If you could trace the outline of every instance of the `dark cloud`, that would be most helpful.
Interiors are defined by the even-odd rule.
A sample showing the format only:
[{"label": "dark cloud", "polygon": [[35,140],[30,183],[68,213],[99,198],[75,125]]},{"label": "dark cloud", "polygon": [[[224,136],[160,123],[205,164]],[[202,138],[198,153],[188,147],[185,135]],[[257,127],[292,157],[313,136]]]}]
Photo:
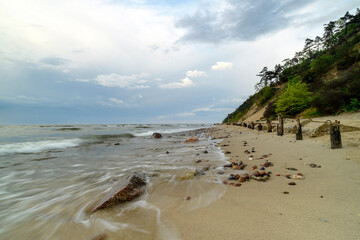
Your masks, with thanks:
[{"label": "dark cloud", "polygon": [[41,63],[47,64],[49,65],[58,66],[63,65],[69,62],[70,60],[58,57],[48,57],[41,59]]},{"label": "dark cloud", "polygon": [[255,1],[247,0],[243,1],[235,0],[226,0],[232,7],[222,11],[210,11],[206,9],[197,10],[193,15],[188,15],[177,21],[176,27],[187,29],[187,33],[178,41],[188,42],[189,41],[200,42],[217,43],[228,40],[235,40],[248,41],[253,40],[262,35],[280,30],[287,27],[291,22],[294,16],[293,12],[302,8],[312,2],[309,0],[288,0],[284,1],[268,0],[259,0]]}]

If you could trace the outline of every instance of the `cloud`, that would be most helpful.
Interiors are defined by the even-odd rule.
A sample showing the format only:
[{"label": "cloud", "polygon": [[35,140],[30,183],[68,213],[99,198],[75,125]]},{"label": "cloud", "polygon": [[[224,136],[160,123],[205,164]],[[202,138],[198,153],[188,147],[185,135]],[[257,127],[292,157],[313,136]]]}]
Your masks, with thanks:
[{"label": "cloud", "polygon": [[99,75],[93,80],[99,84],[103,86],[110,87],[115,87],[131,89],[137,89],[150,88],[150,86],[145,84],[149,82],[143,78],[150,76],[147,74],[143,74],[145,73],[139,74],[125,75],[121,75],[114,73],[110,73],[112,74],[104,75]]},{"label": "cloud", "polygon": [[215,66],[214,64],[211,68],[213,70],[223,70],[232,69],[232,65],[234,65],[230,62],[217,62]]},{"label": "cloud", "polygon": [[59,57],[45,57],[47,58],[42,58],[40,61],[41,63],[54,66],[60,66],[65,64],[69,62],[70,62],[70,60]]},{"label": "cloud", "polygon": [[182,82],[175,82],[164,84],[159,85],[160,88],[167,89],[184,88],[192,86],[193,84],[192,80],[187,77],[185,77],[185,78],[180,81]]},{"label": "cloud", "polygon": [[89,82],[92,80],[88,79],[84,79],[79,78],[75,79],[75,81],[82,82]]},{"label": "cloud", "polygon": [[279,1],[273,0],[257,0],[259,1],[245,0],[241,1],[235,0],[226,0],[217,4],[209,5],[206,7],[202,6],[191,15],[187,15],[177,21],[175,26],[186,30],[185,34],[181,37],[179,41],[186,42],[196,42],[217,43],[230,40],[243,41],[251,41],[263,35],[283,29],[287,28],[295,18],[300,18],[298,12],[314,1],[308,0],[299,1],[297,0]]},{"label": "cloud", "polygon": [[121,104],[119,105],[125,104],[123,100],[118,99],[114,98],[109,98],[109,101],[113,102],[117,104]]},{"label": "cloud", "polygon": [[186,117],[193,116],[197,115],[193,112],[183,112],[185,113],[181,113],[175,114],[180,117]]},{"label": "cloud", "polygon": [[235,109],[231,108],[214,108],[214,106],[209,106],[207,107],[194,109],[192,112],[194,113],[199,112],[225,112],[232,111]]},{"label": "cloud", "polygon": [[221,100],[221,102],[226,102],[237,103],[241,103],[245,101],[246,100],[244,100],[240,98],[236,99],[224,100]]},{"label": "cloud", "polygon": [[194,70],[192,71],[190,70],[186,72],[186,76],[189,77],[206,77],[207,75],[206,73],[202,71]]}]

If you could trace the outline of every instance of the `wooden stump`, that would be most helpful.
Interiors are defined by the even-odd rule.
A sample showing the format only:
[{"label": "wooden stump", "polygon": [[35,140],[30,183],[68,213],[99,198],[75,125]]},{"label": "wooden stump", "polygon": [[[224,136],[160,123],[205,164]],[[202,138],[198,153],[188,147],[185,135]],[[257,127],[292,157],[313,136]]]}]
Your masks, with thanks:
[{"label": "wooden stump", "polygon": [[271,120],[267,120],[266,125],[267,123],[267,132],[272,132],[272,129]]},{"label": "wooden stump", "polygon": [[260,131],[262,130],[262,124],[260,122],[257,126],[257,130]]},{"label": "wooden stump", "polygon": [[330,133],[331,149],[342,148],[341,136],[340,131],[340,121],[335,120],[335,121],[333,124],[330,120]]},{"label": "wooden stump", "polygon": [[300,119],[297,119],[296,134],[296,140],[303,140],[302,131],[302,127],[300,121]]},{"label": "wooden stump", "polygon": [[283,136],[284,132],[284,124],[283,119],[281,115],[278,116],[279,123],[277,125],[277,135],[279,136]]}]

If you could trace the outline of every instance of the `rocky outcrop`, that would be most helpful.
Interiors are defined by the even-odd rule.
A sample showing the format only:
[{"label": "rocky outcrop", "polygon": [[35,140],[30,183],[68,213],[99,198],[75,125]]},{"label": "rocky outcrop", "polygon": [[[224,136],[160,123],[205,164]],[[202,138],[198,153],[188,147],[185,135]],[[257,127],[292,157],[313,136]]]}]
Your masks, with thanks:
[{"label": "rocky outcrop", "polygon": [[144,186],[146,185],[146,181],[145,174],[141,173],[134,172],[118,183],[114,185],[110,193],[108,194],[92,208],[90,212],[93,213],[99,210],[104,208],[108,208],[123,202],[130,201],[138,197],[145,191]]}]

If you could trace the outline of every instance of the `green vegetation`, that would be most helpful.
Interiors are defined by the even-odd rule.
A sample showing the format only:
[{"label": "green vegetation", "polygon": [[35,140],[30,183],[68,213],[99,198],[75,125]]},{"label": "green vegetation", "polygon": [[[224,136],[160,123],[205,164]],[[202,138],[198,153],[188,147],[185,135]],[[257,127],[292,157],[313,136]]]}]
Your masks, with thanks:
[{"label": "green vegetation", "polygon": [[299,113],[303,110],[308,107],[311,100],[310,99],[310,95],[311,93],[307,90],[308,88],[307,84],[302,82],[302,81],[293,79],[295,80],[293,80],[289,82],[285,92],[281,95],[275,104],[276,107],[275,112],[284,116],[294,116],[294,115]]},{"label": "green vegetation", "polygon": [[[341,18],[324,25],[324,32],[322,36],[317,36],[313,39],[306,39],[303,50],[295,53],[294,57],[283,60],[281,64],[276,64],[273,70],[267,67],[263,67],[259,74],[260,80],[255,86],[256,93],[250,97],[229,116],[230,123],[240,120],[251,108],[255,104],[260,107],[267,106],[264,116],[265,118],[274,119],[278,113],[291,117],[301,113],[304,117],[311,117],[329,114],[336,114],[346,111],[356,111],[360,109],[360,9],[357,9],[355,14],[353,15],[348,12]],[[225,117],[224,122],[228,121]]]}]

